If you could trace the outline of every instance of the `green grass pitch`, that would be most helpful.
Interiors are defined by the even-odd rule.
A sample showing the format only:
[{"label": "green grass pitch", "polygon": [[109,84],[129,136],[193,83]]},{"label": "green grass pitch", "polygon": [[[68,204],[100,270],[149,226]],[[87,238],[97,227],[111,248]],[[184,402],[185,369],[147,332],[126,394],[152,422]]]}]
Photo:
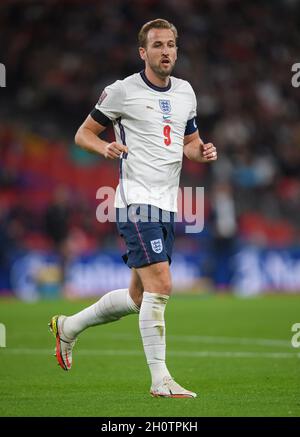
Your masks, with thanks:
[{"label": "green grass pitch", "polygon": [[59,313],[69,315],[85,307],[91,301],[42,301],[35,303],[25,303],[11,299],[0,299],[0,322],[5,324],[7,348],[0,348],[0,416],[86,416],[109,417],[119,416],[132,417],[268,416],[300,416],[300,350],[292,347],[291,343],[293,323],[300,322],[300,296],[287,296],[279,295],[240,299],[233,296],[214,296],[176,295],[171,298],[166,309],[167,331],[167,364],[174,378],[181,384],[198,393],[198,399],[165,399],[151,398],[149,394],[150,379],[139,335],[137,316],[129,316],[115,323],[91,328],[82,333],[74,350],[73,368],[68,373],[59,368],[53,355],[54,338],[48,331],[47,323],[52,315]]}]

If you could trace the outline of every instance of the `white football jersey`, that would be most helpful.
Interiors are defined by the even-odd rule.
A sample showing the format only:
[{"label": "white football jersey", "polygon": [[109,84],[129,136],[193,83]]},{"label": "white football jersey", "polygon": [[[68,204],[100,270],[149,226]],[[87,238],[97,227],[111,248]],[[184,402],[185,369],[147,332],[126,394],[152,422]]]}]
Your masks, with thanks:
[{"label": "white football jersey", "polygon": [[196,99],[193,89],[187,81],[171,77],[168,86],[161,88],[156,86],[149,82],[144,72],[131,75],[123,80],[118,80],[105,88],[91,115],[98,122],[105,125],[111,120],[112,121],[117,142],[127,145],[129,154],[123,154],[120,160],[120,178],[115,199],[115,207],[121,208],[131,204],[149,204],[168,211],[177,211],[177,196],[182,163],[184,136],[197,130],[195,118],[196,114]]}]

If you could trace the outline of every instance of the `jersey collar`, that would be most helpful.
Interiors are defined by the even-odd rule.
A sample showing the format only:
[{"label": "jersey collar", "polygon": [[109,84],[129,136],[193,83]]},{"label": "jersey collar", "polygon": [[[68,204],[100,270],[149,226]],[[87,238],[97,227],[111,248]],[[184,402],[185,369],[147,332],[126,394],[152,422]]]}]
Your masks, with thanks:
[{"label": "jersey collar", "polygon": [[164,92],[169,90],[171,87],[171,79],[169,79],[169,82],[167,86],[165,87],[160,87],[155,85],[151,82],[150,82],[146,76],[145,71],[146,70],[144,70],[140,72],[140,75],[143,80],[148,86],[156,91]]}]

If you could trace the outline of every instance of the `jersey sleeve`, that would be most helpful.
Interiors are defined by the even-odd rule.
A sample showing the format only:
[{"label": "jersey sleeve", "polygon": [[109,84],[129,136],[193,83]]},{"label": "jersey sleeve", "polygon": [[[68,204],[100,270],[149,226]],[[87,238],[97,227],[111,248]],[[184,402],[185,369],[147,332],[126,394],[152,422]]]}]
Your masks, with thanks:
[{"label": "jersey sleeve", "polygon": [[125,91],[121,81],[118,80],[104,89],[95,107],[90,114],[94,120],[105,126],[109,124],[110,121],[113,121],[120,117],[123,113],[123,107],[125,95]]},{"label": "jersey sleeve", "polygon": [[197,112],[197,102],[195,94],[192,88],[191,89],[191,108],[186,125],[185,131],[185,135],[189,135],[193,133],[198,129],[197,124],[196,118]]}]

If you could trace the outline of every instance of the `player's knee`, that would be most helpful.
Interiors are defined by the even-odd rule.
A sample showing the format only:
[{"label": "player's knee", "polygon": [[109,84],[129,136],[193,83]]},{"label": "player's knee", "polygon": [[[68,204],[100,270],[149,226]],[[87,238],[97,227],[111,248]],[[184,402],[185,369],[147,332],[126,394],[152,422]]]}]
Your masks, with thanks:
[{"label": "player's knee", "polygon": [[167,277],[158,277],[155,282],[151,288],[154,288],[151,291],[166,295],[170,295],[171,294],[172,286],[170,279]]},{"label": "player's knee", "polygon": [[172,286],[171,281],[167,280],[163,281],[160,287],[160,290],[161,294],[169,295],[171,294]]},{"label": "player's knee", "polygon": [[157,272],[156,278],[156,283],[157,291],[162,294],[170,295],[171,293],[172,285],[171,278],[168,268],[167,270],[162,266],[156,266],[160,269]]}]

